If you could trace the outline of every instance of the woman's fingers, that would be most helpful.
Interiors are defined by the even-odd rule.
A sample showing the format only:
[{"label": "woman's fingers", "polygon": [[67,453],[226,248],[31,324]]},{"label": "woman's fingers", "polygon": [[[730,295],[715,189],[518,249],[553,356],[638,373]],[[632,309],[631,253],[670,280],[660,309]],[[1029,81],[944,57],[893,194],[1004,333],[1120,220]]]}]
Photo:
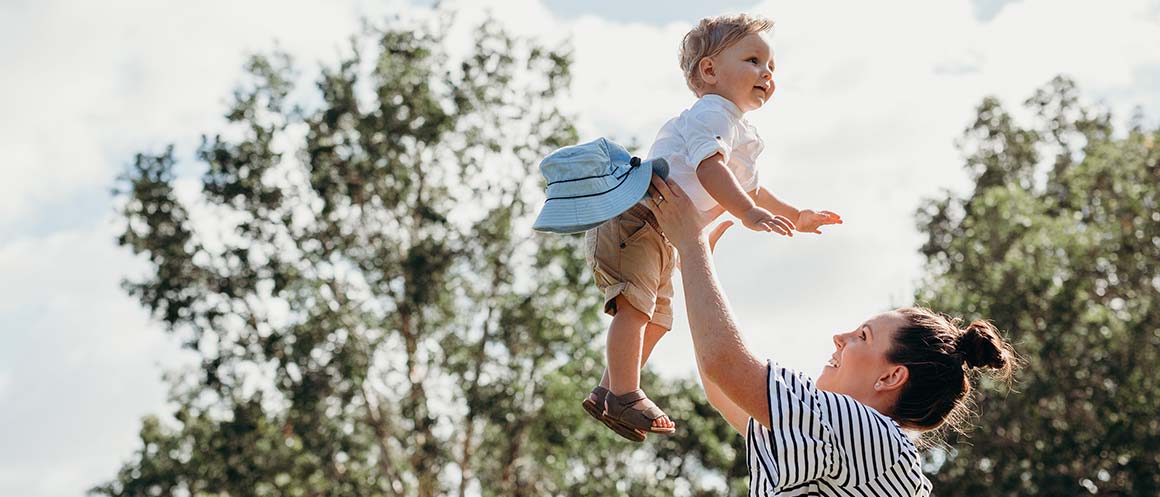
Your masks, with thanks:
[{"label": "woman's fingers", "polygon": [[725,212],[725,208],[719,204],[705,213],[706,218],[711,220],[715,219]]},{"label": "woman's fingers", "polygon": [[683,189],[671,178],[667,178],[663,181],[670,189],[670,193],[680,198],[684,198],[687,196]]},{"label": "woman's fingers", "polygon": [[676,198],[679,196],[674,193],[674,188],[679,189],[674,183],[671,184],[667,181],[660,178],[659,176],[653,175],[650,180],[653,188],[660,193],[662,197],[667,199],[672,198]]},{"label": "woman's fingers", "polygon": [[718,241],[724,233],[726,231],[734,224],[733,221],[729,221],[727,220],[717,225],[709,234],[709,242],[710,252],[713,252]]},{"label": "woman's fingers", "polygon": [[659,220],[663,213],[661,210],[660,204],[661,204],[655,191],[650,191],[651,199],[643,204],[648,208]]},{"label": "woman's fingers", "polygon": [[665,199],[662,194],[654,188],[650,186],[648,190],[650,199],[650,204],[657,206]]}]

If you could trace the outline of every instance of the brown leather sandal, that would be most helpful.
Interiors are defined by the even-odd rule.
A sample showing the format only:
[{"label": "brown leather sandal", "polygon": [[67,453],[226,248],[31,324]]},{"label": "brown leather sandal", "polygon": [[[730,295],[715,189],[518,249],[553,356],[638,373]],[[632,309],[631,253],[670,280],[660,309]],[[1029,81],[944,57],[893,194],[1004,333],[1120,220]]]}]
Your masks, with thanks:
[{"label": "brown leather sandal", "polygon": [[[618,396],[608,392],[605,399],[604,418],[613,423],[625,428],[640,430],[647,433],[670,434],[675,432],[675,427],[653,427],[653,422],[657,419],[668,416],[648,398],[642,390],[638,389]],[[643,409],[635,407],[638,403]]]},{"label": "brown leather sandal", "polygon": [[[587,413],[595,419],[602,422],[611,430],[625,439],[635,442],[643,442],[646,438],[644,431],[639,430],[617,424],[606,419],[604,415],[605,403],[606,396],[610,394],[608,390],[598,385],[594,388],[589,396],[584,399],[582,406]],[[594,395],[597,401],[591,400]]]}]

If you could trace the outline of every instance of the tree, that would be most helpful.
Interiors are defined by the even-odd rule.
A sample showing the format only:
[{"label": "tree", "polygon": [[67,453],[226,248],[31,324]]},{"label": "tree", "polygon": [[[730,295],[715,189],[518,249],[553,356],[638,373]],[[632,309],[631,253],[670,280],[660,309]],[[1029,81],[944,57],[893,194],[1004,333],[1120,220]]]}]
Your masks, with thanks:
[{"label": "tree", "polygon": [[1074,82],[1057,77],[1024,103],[1034,117],[1034,125],[1021,128],[994,98],[985,98],[961,145],[968,156],[966,166],[976,183],[972,192],[962,196],[948,193],[919,209],[919,226],[928,237],[923,249],[929,273],[917,294],[916,301],[969,319],[990,318],[1006,332],[1026,361],[1012,394],[984,379],[975,430],[966,438],[951,435],[947,449],[933,451],[934,460],[945,460],[932,477],[942,495],[1160,495],[1160,419],[1156,415],[1160,393],[1160,376],[1152,369],[1160,360],[1160,149],[1156,145],[1160,129],[1145,129],[1138,115],[1125,137],[1115,136],[1110,113],[1081,105]]},{"label": "tree", "polygon": [[314,93],[295,84],[299,73],[289,55],[254,55],[229,108],[227,129],[203,138],[196,159],[203,170],[194,202],[180,200],[175,153],[139,154],[117,186],[125,229],[118,242],[149,262],[150,273],[124,286],[200,359],[200,367],[171,376],[173,417],[147,416],[141,430],[142,447],[111,481],[92,490],[107,496],[184,495],[395,496],[476,495],[709,495],[708,475],[743,485],[744,462],[733,454],[739,441],[689,380],[662,385],[653,374],[643,379],[683,424],[680,434],[638,446],[623,442],[584,414],[578,403],[599,378],[603,365],[597,297],[577,237],[531,236],[529,219],[542,196],[538,158],[577,139],[576,131],[554,103],[569,84],[570,54],[511,37],[491,21],[479,26],[471,53],[455,59],[443,48],[447,22],[432,27],[395,22],[353,40],[351,53],[333,67],[322,67]]}]

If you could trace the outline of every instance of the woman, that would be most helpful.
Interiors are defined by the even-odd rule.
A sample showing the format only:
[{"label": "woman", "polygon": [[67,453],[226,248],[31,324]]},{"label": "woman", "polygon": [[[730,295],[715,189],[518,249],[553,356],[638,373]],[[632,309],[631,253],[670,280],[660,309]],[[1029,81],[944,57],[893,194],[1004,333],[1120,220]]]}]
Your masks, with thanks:
[{"label": "woman", "polygon": [[709,238],[702,232],[712,215],[699,212],[676,184],[653,177],[651,207],[667,237],[680,253],[684,291],[687,310],[699,370],[708,399],[734,428],[745,435],[751,495],[925,496],[931,493],[931,485],[922,473],[917,449],[902,430],[927,431],[962,420],[970,388],[968,369],[986,367],[1008,376],[1015,362],[1013,352],[990,323],[978,320],[961,330],[956,322],[924,309],[908,308],[876,315],[854,329],[834,336],[835,352],[816,382],[773,361],[761,362],[745,346],[717,282],[710,255],[711,244],[729,225],[723,223]]}]

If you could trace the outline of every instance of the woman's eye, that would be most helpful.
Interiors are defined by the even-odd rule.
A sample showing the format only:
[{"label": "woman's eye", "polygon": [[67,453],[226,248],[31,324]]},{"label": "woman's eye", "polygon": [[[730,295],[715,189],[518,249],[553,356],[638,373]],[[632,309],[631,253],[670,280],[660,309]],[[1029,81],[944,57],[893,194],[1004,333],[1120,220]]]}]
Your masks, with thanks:
[{"label": "woman's eye", "polygon": [[866,338],[865,332],[860,332],[859,334],[859,338],[863,340],[867,339]]}]

